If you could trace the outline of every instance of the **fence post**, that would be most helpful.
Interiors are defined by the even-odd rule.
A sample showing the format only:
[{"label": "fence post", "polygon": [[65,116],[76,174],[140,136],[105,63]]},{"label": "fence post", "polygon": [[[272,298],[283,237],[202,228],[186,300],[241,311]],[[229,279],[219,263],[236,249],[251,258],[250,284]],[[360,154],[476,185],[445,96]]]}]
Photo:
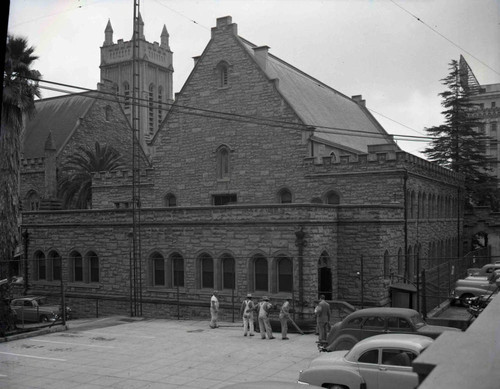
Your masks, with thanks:
[{"label": "fence post", "polygon": [[235,313],[234,296],[234,288],[233,286],[232,293],[232,321],[234,324],[235,320]]}]

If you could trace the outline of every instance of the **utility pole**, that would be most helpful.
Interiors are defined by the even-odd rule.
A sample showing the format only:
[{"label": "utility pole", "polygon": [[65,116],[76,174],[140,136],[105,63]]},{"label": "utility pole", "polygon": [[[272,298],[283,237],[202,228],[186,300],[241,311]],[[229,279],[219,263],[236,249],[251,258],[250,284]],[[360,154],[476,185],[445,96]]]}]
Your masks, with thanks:
[{"label": "utility pole", "polygon": [[140,96],[139,64],[140,26],[140,0],[134,0],[133,41],[133,47],[132,70],[133,74],[132,109],[132,168],[133,172],[132,177],[132,256],[133,271],[132,273],[133,281],[133,316],[142,316],[142,277],[141,254],[140,213],[141,204],[140,199],[140,149],[139,145],[140,139]]}]

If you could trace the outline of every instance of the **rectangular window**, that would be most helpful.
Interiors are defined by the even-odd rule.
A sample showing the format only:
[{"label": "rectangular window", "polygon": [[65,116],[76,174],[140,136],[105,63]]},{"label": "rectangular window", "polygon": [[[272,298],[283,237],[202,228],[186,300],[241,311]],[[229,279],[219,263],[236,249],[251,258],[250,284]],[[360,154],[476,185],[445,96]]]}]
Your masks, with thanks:
[{"label": "rectangular window", "polygon": [[237,195],[235,194],[222,194],[220,195],[214,195],[212,196],[213,200],[213,205],[218,206],[230,204],[235,203],[237,203]]},{"label": "rectangular window", "polygon": [[496,106],[496,102],[492,101],[494,102],[491,102],[491,108],[495,108]]}]

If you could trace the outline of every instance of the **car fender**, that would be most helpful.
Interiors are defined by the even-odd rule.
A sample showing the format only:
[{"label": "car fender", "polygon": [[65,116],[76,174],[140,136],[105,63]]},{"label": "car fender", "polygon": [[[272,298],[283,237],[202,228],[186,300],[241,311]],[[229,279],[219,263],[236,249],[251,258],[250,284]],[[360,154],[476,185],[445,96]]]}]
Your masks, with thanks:
[{"label": "car fender", "polygon": [[472,294],[477,297],[478,296],[490,293],[496,289],[496,285],[492,286],[494,287],[483,287],[479,286],[475,287],[471,286],[456,287],[454,291],[454,297],[458,298],[465,294]]},{"label": "car fender", "polygon": [[352,389],[360,388],[361,384],[366,383],[354,368],[340,366],[335,368],[322,366],[318,366],[307,369],[301,372],[299,376],[299,381],[313,385],[322,386],[326,384],[337,384],[346,386]]},{"label": "car fender", "polygon": [[343,335],[341,335],[330,344],[327,348],[328,351],[332,351],[341,350],[341,348],[337,348],[338,345],[343,342],[348,342],[352,344],[351,349],[359,340],[354,337],[354,336],[346,334]]}]

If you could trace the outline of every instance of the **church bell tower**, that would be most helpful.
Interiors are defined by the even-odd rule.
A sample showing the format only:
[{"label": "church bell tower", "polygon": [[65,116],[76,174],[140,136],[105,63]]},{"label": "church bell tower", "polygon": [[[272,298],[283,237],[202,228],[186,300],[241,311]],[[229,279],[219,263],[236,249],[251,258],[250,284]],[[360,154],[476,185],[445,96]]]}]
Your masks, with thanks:
[{"label": "church bell tower", "polygon": [[[148,151],[148,145],[158,130],[173,100],[172,82],[173,78],[172,53],[169,46],[169,35],[165,24],[160,35],[160,43],[156,42],[152,43],[146,41],[144,34],[144,23],[140,14],[139,15],[138,65],[140,106],[139,113],[139,137],[144,149]],[[132,117],[133,75],[133,40],[124,42],[121,38],[116,43],[113,42],[113,30],[109,19],[104,32],[105,38],[101,48],[100,79],[101,83],[110,82],[114,85],[120,98],[125,113],[130,121]]]}]

